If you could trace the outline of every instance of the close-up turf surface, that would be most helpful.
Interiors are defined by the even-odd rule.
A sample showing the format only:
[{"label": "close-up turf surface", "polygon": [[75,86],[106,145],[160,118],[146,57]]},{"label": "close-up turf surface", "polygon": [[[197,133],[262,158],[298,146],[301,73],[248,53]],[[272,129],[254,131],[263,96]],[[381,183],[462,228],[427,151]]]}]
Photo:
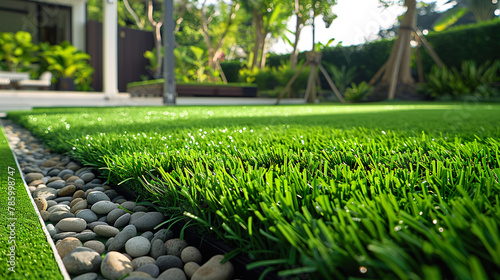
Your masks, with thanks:
[{"label": "close-up turf surface", "polygon": [[31,202],[21,177],[20,171],[17,166],[11,150],[3,132],[3,127],[0,126],[0,215],[0,279],[64,279],[56,262],[52,249],[49,244],[43,231],[38,217]]},{"label": "close-up turf surface", "polygon": [[253,261],[247,268],[264,267],[266,272],[275,271],[278,275],[291,278],[328,279],[364,278],[377,279],[492,279],[500,277],[500,183],[500,104],[465,102],[461,103],[403,103],[336,105],[193,107],[47,108],[9,113],[8,117],[29,129],[52,149],[70,155],[84,164],[98,168],[109,184],[121,186],[156,204],[163,212],[185,218],[201,232],[216,235],[235,248],[234,252],[248,255]]}]

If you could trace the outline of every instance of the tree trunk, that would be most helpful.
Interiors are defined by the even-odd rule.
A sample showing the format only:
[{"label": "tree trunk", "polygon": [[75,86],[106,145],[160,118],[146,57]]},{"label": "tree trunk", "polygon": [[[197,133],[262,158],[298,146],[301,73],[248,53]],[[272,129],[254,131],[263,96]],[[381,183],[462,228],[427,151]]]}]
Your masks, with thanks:
[{"label": "tree trunk", "polygon": [[262,47],[264,42],[263,33],[263,15],[259,14],[257,10],[254,7],[253,12],[253,18],[255,25],[255,43],[253,53],[253,57],[252,61],[251,68],[257,67],[260,65],[258,64],[259,58],[259,52]]},{"label": "tree trunk", "polygon": [[[379,83],[379,87],[384,89],[388,87],[393,88],[396,84],[400,84],[408,86],[413,86],[415,82],[411,74],[411,50],[410,43],[412,36],[412,30],[416,25],[417,13],[416,4],[416,0],[405,0],[405,6],[407,6],[407,10],[400,26],[398,39],[397,39],[392,48],[390,56],[384,67],[384,74]],[[390,100],[395,96],[389,96]]]},{"label": "tree trunk", "polygon": [[267,55],[267,49],[269,41],[267,34],[266,35],[263,44],[262,43],[261,60],[260,67],[261,69],[265,67]]},{"label": "tree trunk", "polygon": [[303,27],[302,22],[302,17],[300,17],[298,13],[297,16],[297,22],[295,28],[295,40],[293,46],[293,50],[290,55],[290,63],[291,69],[295,69],[298,63],[298,43],[301,33]]}]

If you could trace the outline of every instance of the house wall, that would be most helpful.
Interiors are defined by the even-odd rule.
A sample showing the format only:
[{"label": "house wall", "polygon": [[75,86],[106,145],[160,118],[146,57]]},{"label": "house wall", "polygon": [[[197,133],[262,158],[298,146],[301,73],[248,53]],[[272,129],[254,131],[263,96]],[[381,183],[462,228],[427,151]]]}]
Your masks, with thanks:
[{"label": "house wall", "polygon": [[81,50],[85,51],[86,43],[85,45],[86,7],[86,0],[41,0],[37,1],[17,0],[0,0],[0,32],[9,32],[26,31],[30,33],[35,43],[44,42],[48,42],[52,44],[58,44],[65,40],[69,41],[75,46]]},{"label": "house wall", "polygon": [[[127,83],[141,80],[142,75],[146,76],[149,74],[146,69],[149,64],[148,60],[143,56],[144,52],[154,48],[154,41],[152,32],[137,30],[123,27],[119,27],[118,32],[118,91],[125,92]],[[102,34],[102,23],[90,20],[87,24],[87,51],[91,57],[91,65],[95,70],[91,86],[97,91],[103,90],[103,76],[102,57],[103,53]]]}]

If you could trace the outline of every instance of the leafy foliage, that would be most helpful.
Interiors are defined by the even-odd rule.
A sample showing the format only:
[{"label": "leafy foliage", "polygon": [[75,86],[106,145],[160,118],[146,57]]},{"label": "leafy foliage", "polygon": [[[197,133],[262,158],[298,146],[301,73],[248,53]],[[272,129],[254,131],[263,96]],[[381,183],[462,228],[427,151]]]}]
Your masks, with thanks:
[{"label": "leafy foliage", "polygon": [[345,92],[345,100],[351,102],[357,102],[361,101],[371,94],[375,88],[364,81],[357,85],[354,83],[351,84],[351,87],[347,88]]},{"label": "leafy foliage", "polygon": [[325,105],[293,106],[106,108],[37,109],[29,112],[10,112],[9,116],[30,129],[53,149],[70,153],[72,157],[99,168],[111,182],[130,189],[160,206],[160,210],[192,220],[199,228],[217,235],[254,260],[248,268],[266,266],[279,271],[279,275],[290,278],[327,279],[367,278],[374,279],[495,279],[500,277],[500,257],[497,249],[499,241],[500,205],[499,163],[500,109],[498,104],[390,104],[377,105]]},{"label": "leafy foliage", "polygon": [[30,33],[23,31],[19,31],[15,33],[0,32],[0,69],[3,69],[11,71],[29,71],[31,63],[37,61],[37,57],[33,54],[38,50],[38,46],[32,43],[32,37]]},{"label": "leafy foliage", "polygon": [[479,66],[473,61],[463,61],[460,69],[454,68],[449,68],[445,66],[441,68],[434,66],[431,71],[427,76],[427,83],[421,85],[419,90],[423,93],[432,97],[442,97],[440,96],[457,97],[471,96],[473,95],[481,97],[490,97],[498,94],[498,89],[493,88],[500,80],[500,60],[493,63],[488,62]]},{"label": "leafy foliage", "polygon": [[41,65],[40,72],[49,71],[53,74],[53,80],[56,81],[61,78],[73,78],[76,86],[78,90],[84,90],[82,91],[90,90],[90,84],[92,80],[92,75],[94,71],[93,67],[89,65],[90,55],[79,50],[66,40],[59,45],[53,45],[51,46],[46,43],[41,43]]},{"label": "leafy foliage", "polygon": [[354,80],[356,76],[357,68],[355,67],[347,68],[346,65],[342,65],[340,68],[333,64],[327,64],[328,68],[330,73],[331,73],[331,77],[333,81],[341,93],[344,93],[348,85]]}]

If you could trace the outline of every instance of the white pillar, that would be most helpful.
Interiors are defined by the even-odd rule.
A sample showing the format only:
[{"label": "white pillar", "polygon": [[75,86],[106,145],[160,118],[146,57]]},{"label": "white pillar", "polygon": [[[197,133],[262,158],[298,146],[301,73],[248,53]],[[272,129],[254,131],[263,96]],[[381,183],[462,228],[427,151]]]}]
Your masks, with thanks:
[{"label": "white pillar", "polygon": [[118,26],[117,15],[118,11],[117,4],[117,0],[103,0],[103,39],[102,37],[103,45],[103,91],[107,100],[116,97],[118,93]]},{"label": "white pillar", "polygon": [[86,0],[79,1],[74,1],[72,8],[72,44],[80,50],[86,51],[86,39],[85,41],[86,35]]}]

